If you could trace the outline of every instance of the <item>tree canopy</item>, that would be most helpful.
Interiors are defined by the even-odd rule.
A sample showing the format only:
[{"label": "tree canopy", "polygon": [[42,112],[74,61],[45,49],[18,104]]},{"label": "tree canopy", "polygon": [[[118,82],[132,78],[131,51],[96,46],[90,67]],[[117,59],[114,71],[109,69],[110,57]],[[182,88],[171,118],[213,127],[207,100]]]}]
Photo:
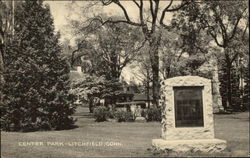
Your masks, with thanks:
[{"label": "tree canopy", "polygon": [[[232,85],[235,80],[235,75],[236,71],[233,70],[235,66],[239,65],[238,62],[244,55],[248,50],[243,43],[249,40],[248,39],[247,35],[249,24],[247,17],[248,17],[248,10],[247,1],[201,1],[201,3],[191,3],[178,12],[177,11],[175,22],[179,28],[183,29],[190,28],[194,31],[192,38],[187,38],[192,44],[189,45],[195,46],[196,49],[202,50],[204,44],[196,40],[198,36],[198,39],[205,39],[210,43],[206,43],[211,47],[215,47],[220,48],[213,53],[218,60],[217,61],[219,68],[219,76],[221,83],[221,89],[222,101],[225,108],[232,108],[236,109],[236,104],[232,97],[235,90],[233,90],[234,85]],[[239,85],[239,80],[235,83],[235,85]]]},{"label": "tree canopy", "polygon": [[[72,65],[75,60],[80,58],[84,62],[88,62],[89,64],[86,73],[94,74],[100,76],[104,75],[106,79],[110,80],[113,79],[119,79],[122,69],[129,63],[133,60],[143,46],[143,42],[140,35],[140,31],[135,28],[127,26],[119,25],[118,24],[114,25],[107,24],[91,31],[87,30],[85,36],[77,38],[77,48],[72,53]],[[81,29],[80,27],[75,29]],[[99,68],[102,67],[102,69]]]}]

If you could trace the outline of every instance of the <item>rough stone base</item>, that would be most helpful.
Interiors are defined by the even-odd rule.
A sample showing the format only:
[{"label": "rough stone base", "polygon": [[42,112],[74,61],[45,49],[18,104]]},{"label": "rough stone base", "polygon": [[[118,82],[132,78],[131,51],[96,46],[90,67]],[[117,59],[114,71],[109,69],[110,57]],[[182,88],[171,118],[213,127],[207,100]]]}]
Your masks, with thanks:
[{"label": "rough stone base", "polygon": [[225,140],[217,139],[204,139],[186,140],[171,140],[157,139],[153,139],[152,142],[152,146],[157,150],[166,150],[176,152],[203,152],[210,153],[219,152],[223,151],[226,147],[226,142]]}]

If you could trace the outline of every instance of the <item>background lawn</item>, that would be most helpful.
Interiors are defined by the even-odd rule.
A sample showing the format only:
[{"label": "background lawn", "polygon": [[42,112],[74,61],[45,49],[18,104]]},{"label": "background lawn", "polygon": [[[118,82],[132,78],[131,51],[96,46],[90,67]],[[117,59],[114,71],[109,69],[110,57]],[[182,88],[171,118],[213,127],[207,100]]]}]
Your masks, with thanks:
[{"label": "background lawn", "polygon": [[[107,122],[98,123],[94,121],[93,117],[88,112],[87,108],[79,107],[75,116],[78,120],[76,124],[80,127],[71,130],[55,131],[48,131],[24,133],[10,132],[1,132],[1,157],[6,158],[17,158],[21,157],[25,158],[32,157],[66,157],[64,158],[73,157],[138,157],[179,156],[227,156],[249,156],[249,112],[231,114],[229,115],[215,115],[215,132],[216,138],[224,139],[228,142],[227,144],[228,148],[222,153],[218,153],[214,155],[209,155],[202,153],[177,154],[152,151],[151,146],[151,140],[155,138],[160,138],[161,130],[161,125],[159,122],[139,123],[131,122],[127,123]],[[37,146],[22,146],[25,142],[43,142],[43,145]],[[62,142],[64,146],[56,145],[47,145],[47,142]],[[70,146],[75,142],[80,142],[81,144]],[[95,144],[90,144],[92,142]]]}]

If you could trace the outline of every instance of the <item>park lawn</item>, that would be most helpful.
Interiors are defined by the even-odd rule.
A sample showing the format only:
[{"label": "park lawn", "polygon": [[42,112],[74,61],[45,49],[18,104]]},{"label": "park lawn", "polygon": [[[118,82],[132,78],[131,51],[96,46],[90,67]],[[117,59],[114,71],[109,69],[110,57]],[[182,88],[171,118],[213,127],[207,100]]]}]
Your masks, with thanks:
[{"label": "park lawn", "polygon": [[[73,157],[140,157],[179,156],[189,156],[186,154],[179,154],[156,152],[151,149],[151,140],[155,138],[160,138],[161,130],[161,124],[158,122],[138,123],[132,122],[121,123],[113,122],[103,122],[99,123],[94,121],[93,117],[87,112],[87,108],[79,108],[75,116],[78,120],[76,124],[80,127],[71,130],[53,131],[44,131],[24,133],[12,132],[1,132],[1,157],[6,158],[53,157],[66,157],[64,158]],[[190,156],[249,156],[249,114],[246,112],[243,113],[238,113],[227,115],[215,115],[215,132],[216,138],[228,140],[227,141],[228,148],[224,152],[216,154],[210,155],[202,153],[189,153]],[[43,142],[43,145],[35,146],[20,146],[22,142]],[[47,145],[47,142],[64,142],[63,146],[57,145]],[[71,145],[74,142],[81,142],[86,143],[73,146],[67,145],[68,141]],[[95,144],[86,144],[93,142]]]}]

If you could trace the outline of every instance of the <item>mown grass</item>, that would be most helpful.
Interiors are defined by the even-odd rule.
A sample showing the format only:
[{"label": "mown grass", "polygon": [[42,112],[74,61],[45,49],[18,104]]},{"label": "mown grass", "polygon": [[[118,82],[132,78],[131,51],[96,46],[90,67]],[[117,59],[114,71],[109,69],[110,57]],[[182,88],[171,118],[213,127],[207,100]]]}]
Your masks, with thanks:
[{"label": "mown grass", "polygon": [[[238,157],[249,156],[249,116],[247,112],[227,115],[215,115],[215,132],[216,138],[227,140],[227,149],[223,152],[210,155],[203,153],[166,153],[151,150],[151,140],[155,138],[160,138],[161,130],[161,124],[158,122],[138,123],[134,122],[123,123],[111,122],[103,122],[101,123],[95,122],[91,115],[88,113],[86,108],[79,108],[75,116],[78,120],[77,122],[78,128],[69,130],[55,131],[32,132],[28,133],[6,132],[1,132],[1,157],[5,158],[54,157],[64,157],[62,158],[75,157],[150,157],[173,156],[220,156],[218,157],[225,156],[227,157],[232,156]],[[37,146],[20,146],[19,142],[43,142],[43,145]],[[81,142],[86,144],[82,146],[68,146],[68,142],[72,144],[72,142]],[[47,145],[46,142],[61,142],[65,144],[63,146],[57,145]],[[96,144],[89,144],[93,142]]]}]

